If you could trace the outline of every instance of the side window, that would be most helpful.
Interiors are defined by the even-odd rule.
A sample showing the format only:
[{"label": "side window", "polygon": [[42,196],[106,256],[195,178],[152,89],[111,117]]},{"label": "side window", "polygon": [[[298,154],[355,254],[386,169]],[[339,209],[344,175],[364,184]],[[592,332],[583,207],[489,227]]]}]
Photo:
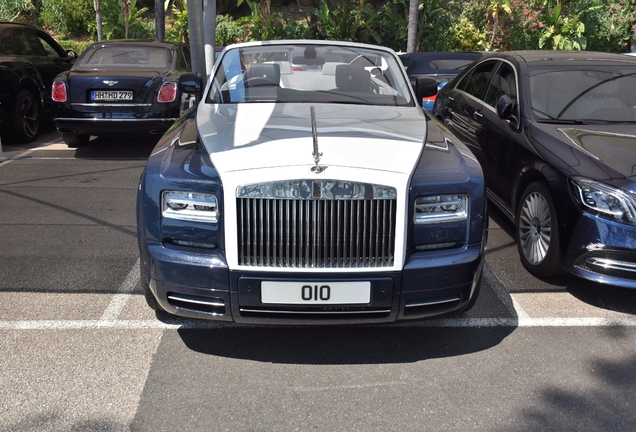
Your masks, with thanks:
[{"label": "side window", "polygon": [[464,91],[481,100],[484,100],[493,69],[497,62],[498,61],[488,61],[476,66],[465,87]]},{"label": "side window", "polygon": [[7,30],[2,33],[2,38],[0,41],[0,51],[8,55],[15,55],[16,51],[14,45],[14,41],[12,35],[12,30]]},{"label": "side window", "polygon": [[13,32],[14,42],[15,42],[14,46],[16,50],[15,54],[18,55],[41,56],[47,55],[45,50],[37,36],[32,30],[26,29],[14,29]]},{"label": "side window", "polygon": [[191,69],[190,62],[190,53],[188,47],[182,46],[176,49],[177,58],[177,62],[176,67],[178,71],[188,71]]},{"label": "side window", "polygon": [[45,40],[39,37],[39,41],[45,51],[47,56],[52,57],[59,57],[59,56],[55,49]]},{"label": "side window", "polygon": [[517,90],[515,74],[513,69],[508,63],[503,63],[494,76],[486,97],[485,102],[491,106],[496,107],[497,102],[501,96],[506,95],[513,101],[513,106],[516,106],[517,96]]}]

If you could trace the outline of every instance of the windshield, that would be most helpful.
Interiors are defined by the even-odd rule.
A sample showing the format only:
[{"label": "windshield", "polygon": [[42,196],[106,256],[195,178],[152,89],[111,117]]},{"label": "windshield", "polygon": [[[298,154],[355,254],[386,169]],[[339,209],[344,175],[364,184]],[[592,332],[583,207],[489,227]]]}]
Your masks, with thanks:
[{"label": "windshield", "polygon": [[281,44],[241,47],[228,50],[222,58],[216,70],[206,102],[218,104],[231,103],[284,102],[303,103],[346,103],[368,105],[403,106],[413,106],[408,83],[404,78],[401,67],[393,54],[385,51],[353,46],[331,45],[326,43],[309,45]]},{"label": "windshield", "polygon": [[540,121],[605,122],[636,122],[636,67],[606,65],[608,66],[587,67],[576,70],[566,69],[555,71],[538,71],[531,73],[529,79],[531,92],[532,110]]},{"label": "windshield", "polygon": [[108,46],[106,47],[98,47],[85,51],[75,64],[75,69],[102,69],[129,68],[132,66],[142,68],[168,69],[171,62],[171,51],[165,48],[153,47],[127,46]]}]

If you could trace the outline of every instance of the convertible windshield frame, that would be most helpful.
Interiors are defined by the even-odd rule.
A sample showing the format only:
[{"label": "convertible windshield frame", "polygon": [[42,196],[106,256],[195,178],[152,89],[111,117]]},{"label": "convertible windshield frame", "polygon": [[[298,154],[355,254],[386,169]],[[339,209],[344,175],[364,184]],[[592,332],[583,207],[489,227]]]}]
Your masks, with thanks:
[{"label": "convertible windshield frame", "polygon": [[227,49],[216,65],[209,84],[205,102],[211,104],[273,103],[330,103],[391,106],[416,106],[408,80],[396,55],[389,50],[370,47],[358,44],[314,43],[308,41],[286,42],[288,43],[238,45]]}]

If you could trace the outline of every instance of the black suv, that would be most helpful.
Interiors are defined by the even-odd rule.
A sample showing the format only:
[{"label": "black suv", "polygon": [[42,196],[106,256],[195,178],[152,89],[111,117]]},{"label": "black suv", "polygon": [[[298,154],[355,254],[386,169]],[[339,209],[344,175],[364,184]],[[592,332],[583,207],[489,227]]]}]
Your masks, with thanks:
[{"label": "black suv", "polygon": [[22,142],[29,142],[34,140],[38,132],[42,116],[51,114],[51,87],[54,76],[71,68],[76,55],[74,51],[66,51],[48,34],[30,25],[8,22],[0,22],[0,132],[10,132],[13,138]]}]

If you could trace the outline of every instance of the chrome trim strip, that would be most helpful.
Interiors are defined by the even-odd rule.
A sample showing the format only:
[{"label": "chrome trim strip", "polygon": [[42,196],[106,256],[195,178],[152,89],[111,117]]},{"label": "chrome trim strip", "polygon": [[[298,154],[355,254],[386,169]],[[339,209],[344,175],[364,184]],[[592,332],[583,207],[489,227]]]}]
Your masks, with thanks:
[{"label": "chrome trim strip", "polygon": [[602,267],[606,269],[623,271],[636,273],[636,263],[627,262],[623,261],[617,261],[605,258],[594,257],[586,259],[586,263],[591,265],[598,266]]},{"label": "chrome trim strip", "polygon": [[90,121],[113,122],[137,122],[148,121],[175,122],[179,118],[162,118],[140,119],[116,119],[94,118],[54,118],[53,121]]},{"label": "chrome trim strip", "polygon": [[381,310],[375,310],[353,311],[306,311],[274,310],[251,309],[247,308],[239,308],[240,312],[255,313],[288,314],[300,315],[301,314],[324,315],[349,315],[364,314],[391,313],[391,309]]},{"label": "chrome trim strip", "polygon": [[219,307],[225,307],[225,303],[221,301],[222,302],[216,301],[209,301],[197,300],[176,295],[169,295],[168,298],[170,300],[180,301],[181,302],[195,304],[212,306]]},{"label": "chrome trim strip", "polygon": [[125,107],[148,107],[153,105],[150,103],[143,104],[133,103],[71,103],[71,106],[77,106],[96,107],[100,107],[104,106],[109,107],[116,107],[114,106],[120,107],[124,106]]},{"label": "chrome trim strip", "polygon": [[460,297],[456,297],[452,298],[442,299],[437,300],[425,301],[420,302],[411,304],[405,304],[405,308],[416,307],[425,306],[429,306],[441,304],[450,303],[456,302],[460,300]]}]

